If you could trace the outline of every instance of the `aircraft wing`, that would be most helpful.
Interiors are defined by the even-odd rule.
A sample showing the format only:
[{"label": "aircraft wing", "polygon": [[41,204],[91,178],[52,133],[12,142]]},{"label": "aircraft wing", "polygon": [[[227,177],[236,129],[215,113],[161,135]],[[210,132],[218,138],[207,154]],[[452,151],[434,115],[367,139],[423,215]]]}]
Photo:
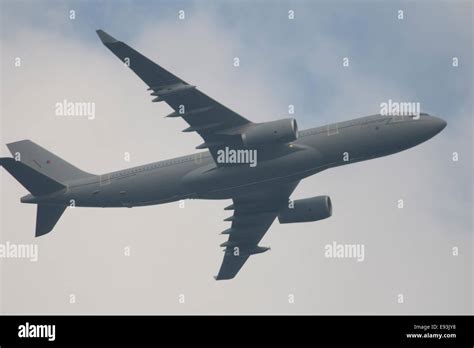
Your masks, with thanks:
[{"label": "aircraft wing", "polygon": [[165,102],[175,111],[166,117],[182,117],[190,126],[182,131],[189,132],[195,131],[204,139],[204,143],[195,148],[200,149],[208,148],[215,160],[217,149],[226,146],[233,148],[241,145],[242,141],[240,136],[242,129],[253,123],[203,93],[193,86],[163,68],[124,43],[114,38],[101,30],[97,30],[98,35],[104,45],[109,49],[123,62],[127,65],[148,85],[148,89],[153,97],[153,102]]},{"label": "aircraft wing", "polygon": [[296,187],[299,182],[289,183],[291,184],[274,185],[258,190],[247,196],[233,199],[233,204],[225,209],[228,210],[235,210],[233,215],[224,221],[232,221],[232,227],[221,233],[229,236],[228,240],[220,245],[224,247],[224,258],[218,274],[214,279],[219,280],[230,279],[234,278],[250,256],[254,254],[262,253],[270,249],[267,247],[260,247],[258,244],[272,224],[281,208],[288,204],[289,197]]}]

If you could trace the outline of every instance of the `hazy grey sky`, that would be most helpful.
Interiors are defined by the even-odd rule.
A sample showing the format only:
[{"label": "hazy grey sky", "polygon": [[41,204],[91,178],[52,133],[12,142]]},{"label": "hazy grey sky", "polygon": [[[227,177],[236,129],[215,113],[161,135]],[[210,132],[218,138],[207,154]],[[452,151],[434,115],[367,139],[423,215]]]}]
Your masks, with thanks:
[{"label": "hazy grey sky", "polygon": [[[381,103],[390,99],[420,102],[423,110],[446,119],[449,127],[427,143],[396,155],[326,171],[303,181],[291,197],[302,198],[325,194],[331,196],[335,215],[321,222],[287,225],[274,224],[260,244],[273,247],[270,252],[252,257],[233,281],[214,281],[223,256],[220,245],[226,238],[218,234],[227,227],[223,209],[229,201],[187,201],[184,209],[174,204],[130,209],[68,209],[51,234],[34,239],[36,207],[18,202],[26,192],[7,172],[1,170],[0,243],[38,243],[39,262],[1,258],[1,312],[6,313],[168,313],[451,314],[472,313],[473,274],[472,259],[472,155],[472,2],[400,2],[228,1],[157,1],[45,2],[1,0],[1,156],[10,156],[4,143],[29,138],[86,171],[101,173],[193,152],[201,140],[198,135],[180,132],[186,125],[183,120],[161,118],[171,111],[166,105],[152,103],[144,84],[101,44],[94,31],[101,27],[250,120],[265,121],[288,117],[288,104],[294,104],[300,129],[376,113]],[[96,119],[55,117],[55,104],[64,100],[96,102]],[[324,258],[324,246],[333,242],[365,244],[365,262]],[[240,68],[233,67],[233,57],[240,57]],[[350,66],[343,69],[342,58],[349,57]],[[405,201],[405,209],[396,208],[399,198]],[[288,20],[288,10],[295,10],[295,20]],[[459,57],[459,67],[452,67],[452,57]],[[124,162],[124,152],[131,153],[131,162]],[[452,162],[452,152],[459,152],[459,161]],[[185,20],[178,20],[179,10],[185,10]],[[452,256],[452,247],[459,247],[459,256]],[[288,295],[295,295],[295,304],[288,304]],[[397,303],[397,295],[404,294],[404,304]],[[178,303],[179,294],[185,295],[185,304]],[[397,19],[399,9],[404,11],[404,20]],[[130,247],[131,256],[124,256],[124,247]],[[77,12],[74,20],[69,19],[69,10]],[[75,294],[76,303],[70,304],[70,295]],[[14,67],[19,56],[22,67]]]}]

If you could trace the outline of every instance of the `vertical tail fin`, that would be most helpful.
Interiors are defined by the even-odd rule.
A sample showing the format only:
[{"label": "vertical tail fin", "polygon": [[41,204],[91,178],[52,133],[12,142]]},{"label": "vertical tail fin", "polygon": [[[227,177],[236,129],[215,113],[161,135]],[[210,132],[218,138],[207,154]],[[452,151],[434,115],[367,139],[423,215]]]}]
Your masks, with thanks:
[{"label": "vertical tail fin", "polygon": [[[45,149],[29,140],[22,140],[7,145],[14,158],[0,158],[0,164],[29,191],[35,196],[42,196],[65,189],[68,182],[89,177],[93,175],[81,170]],[[63,205],[56,205],[43,203],[39,203],[37,209],[36,232],[36,237],[49,233],[62,215],[67,206]]]},{"label": "vertical tail fin", "polygon": [[50,152],[42,147],[29,140],[23,140],[7,144],[8,148],[16,160],[32,168],[40,173],[49,177],[61,183],[67,182],[92,176],[92,174],[83,171]]},{"label": "vertical tail fin", "polygon": [[34,195],[37,196],[45,195],[65,188],[65,186],[49,177],[22,163],[11,158],[0,158],[0,164],[23,186]]},{"label": "vertical tail fin", "polygon": [[[12,158],[0,158],[0,164],[31,193],[36,196],[40,196],[55,192],[65,188],[62,184],[39,172],[23,163],[16,161]],[[59,205],[38,204],[37,210],[36,231],[36,237],[43,235],[51,231],[63,213],[67,206]]]}]

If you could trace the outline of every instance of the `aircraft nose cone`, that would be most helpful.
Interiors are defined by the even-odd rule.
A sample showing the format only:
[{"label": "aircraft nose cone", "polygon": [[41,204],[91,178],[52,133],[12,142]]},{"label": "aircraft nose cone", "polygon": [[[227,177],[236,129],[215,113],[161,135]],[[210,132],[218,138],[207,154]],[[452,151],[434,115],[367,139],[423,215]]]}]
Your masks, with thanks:
[{"label": "aircraft nose cone", "polygon": [[419,119],[415,119],[410,122],[406,122],[405,135],[405,139],[412,141],[413,144],[418,144],[422,143],[435,136],[439,133],[446,127],[447,123],[443,119],[434,116],[426,115]]},{"label": "aircraft nose cone", "polygon": [[430,119],[431,127],[433,130],[434,135],[439,133],[440,132],[447,126],[447,122],[444,120],[438,117],[431,116],[431,121]]}]

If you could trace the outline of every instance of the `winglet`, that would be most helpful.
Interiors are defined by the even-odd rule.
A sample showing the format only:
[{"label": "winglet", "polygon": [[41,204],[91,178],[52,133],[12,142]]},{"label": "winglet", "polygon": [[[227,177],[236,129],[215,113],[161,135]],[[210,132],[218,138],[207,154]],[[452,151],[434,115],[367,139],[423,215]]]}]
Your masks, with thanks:
[{"label": "winglet", "polygon": [[115,38],[111,36],[104,31],[100,29],[98,30],[96,30],[96,32],[98,35],[101,41],[105,44],[110,43],[114,43],[119,41],[115,39]]}]

